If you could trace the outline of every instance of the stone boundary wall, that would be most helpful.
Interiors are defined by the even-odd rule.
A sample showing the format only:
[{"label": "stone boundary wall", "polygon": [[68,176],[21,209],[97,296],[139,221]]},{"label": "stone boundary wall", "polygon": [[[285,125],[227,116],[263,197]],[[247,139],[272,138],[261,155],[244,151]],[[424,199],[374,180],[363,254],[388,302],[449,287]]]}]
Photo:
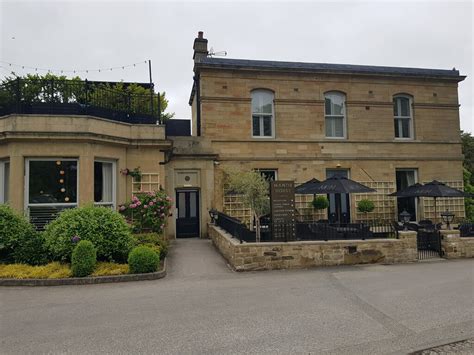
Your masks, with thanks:
[{"label": "stone boundary wall", "polygon": [[244,271],[301,268],[320,266],[346,265],[380,263],[388,264],[413,262],[417,261],[417,253],[416,232],[409,231],[400,233],[399,239],[384,239],[341,241],[305,241],[269,243],[241,243],[228,233],[215,225],[208,225],[209,236],[213,243],[233,268],[237,271]]},{"label": "stone boundary wall", "polygon": [[466,258],[470,258],[474,257],[474,237],[460,237],[460,230],[441,230],[441,247],[443,252],[443,256],[448,259]]}]

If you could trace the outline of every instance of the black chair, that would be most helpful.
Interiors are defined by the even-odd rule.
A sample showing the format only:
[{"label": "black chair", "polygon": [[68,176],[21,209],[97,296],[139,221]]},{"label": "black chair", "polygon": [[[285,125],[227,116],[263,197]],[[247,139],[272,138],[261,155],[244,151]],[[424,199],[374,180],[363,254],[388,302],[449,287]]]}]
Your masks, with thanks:
[{"label": "black chair", "polygon": [[425,219],[426,220],[421,220],[417,223],[420,225],[433,225],[433,222],[431,220]]},{"label": "black chair", "polygon": [[460,231],[461,238],[462,237],[469,237],[474,236],[474,223],[462,223],[464,224],[460,224],[458,228]]},{"label": "black chair", "polygon": [[420,227],[418,224],[412,223],[411,222],[407,224],[407,226],[408,230],[413,231],[417,231],[417,233]]},{"label": "black chair", "polygon": [[402,231],[404,230],[404,226],[402,226],[399,222],[395,221],[392,222],[393,228],[397,231]]},{"label": "black chair", "polygon": [[419,228],[428,231],[433,231],[437,228],[436,227],[431,220],[422,220],[417,224],[419,224]]}]

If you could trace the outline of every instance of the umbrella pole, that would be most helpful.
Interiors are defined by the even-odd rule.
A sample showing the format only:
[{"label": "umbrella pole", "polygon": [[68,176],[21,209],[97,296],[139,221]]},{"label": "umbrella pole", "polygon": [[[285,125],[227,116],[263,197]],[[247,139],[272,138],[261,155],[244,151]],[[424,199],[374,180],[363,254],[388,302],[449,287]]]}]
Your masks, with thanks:
[{"label": "umbrella pole", "polygon": [[434,217],[435,221],[435,225],[436,224],[437,216],[437,210],[436,197],[434,197],[434,204],[435,218]]}]

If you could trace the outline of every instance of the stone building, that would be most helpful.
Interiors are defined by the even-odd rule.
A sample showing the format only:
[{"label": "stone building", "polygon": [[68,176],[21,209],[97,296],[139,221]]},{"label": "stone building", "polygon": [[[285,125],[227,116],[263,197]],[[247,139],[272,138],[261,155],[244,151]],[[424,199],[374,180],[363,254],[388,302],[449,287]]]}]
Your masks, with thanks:
[{"label": "stone building", "polygon": [[[321,180],[333,174],[343,174],[378,191],[369,195],[341,195],[329,196],[331,204],[328,212],[331,218],[342,221],[365,219],[356,209],[357,200],[368,197],[375,202],[376,208],[370,218],[394,220],[401,209],[408,209],[413,219],[434,218],[433,200],[397,199],[386,195],[416,182],[426,182],[436,179],[458,188],[462,187],[462,160],[459,119],[458,83],[464,79],[457,70],[445,70],[348,65],[267,61],[219,58],[208,56],[207,41],[201,32],[194,42],[194,79],[189,103],[192,107],[192,137],[173,137],[173,151],[167,167],[167,187],[170,194],[178,191],[178,204],[184,205],[198,200],[201,208],[201,235],[205,234],[206,211],[212,207],[245,220],[251,215],[239,201],[238,196],[226,195],[222,172],[226,168],[258,170],[269,179],[293,180],[298,184],[313,178]],[[323,215],[315,216],[309,204],[313,196],[297,196],[297,208],[302,218],[328,218]],[[459,217],[464,216],[463,199],[440,200],[438,210],[448,207]],[[197,195],[190,201],[188,195],[179,195],[180,188]],[[177,223],[188,214],[188,209],[178,213]]]},{"label": "stone building", "polygon": [[[215,208],[248,221],[250,214],[237,196],[226,194],[223,172],[226,168],[258,170],[269,179],[293,180],[298,184],[313,178],[321,180],[333,174],[343,174],[378,191],[369,195],[330,195],[329,217],[342,221],[364,219],[356,210],[357,200],[369,197],[377,204],[371,218],[394,220],[401,208],[407,209],[414,219],[434,218],[433,200],[397,199],[386,195],[415,182],[425,182],[436,179],[458,188],[462,187],[462,158],[459,129],[458,83],[464,79],[457,70],[443,70],[229,59],[208,57],[207,41],[201,31],[194,42],[194,75],[189,103],[192,107],[192,135],[178,129],[167,129],[179,122],[156,125],[152,122],[130,123],[102,117],[97,114],[80,115],[71,113],[11,112],[0,117],[0,203],[7,201],[16,209],[26,213],[39,224],[45,223],[59,210],[93,202],[114,208],[127,201],[134,192],[157,189],[161,185],[176,202],[174,216],[169,220],[167,233],[170,237],[207,236],[208,209]],[[326,213],[315,215],[310,205],[313,196],[298,195],[297,208],[301,219],[328,218]],[[463,199],[440,200],[438,210],[448,206],[459,218],[464,215]],[[122,169],[142,169],[143,179],[139,183],[120,173]],[[64,173],[65,192],[47,175],[54,170]],[[30,182],[39,180],[43,186]]]}]

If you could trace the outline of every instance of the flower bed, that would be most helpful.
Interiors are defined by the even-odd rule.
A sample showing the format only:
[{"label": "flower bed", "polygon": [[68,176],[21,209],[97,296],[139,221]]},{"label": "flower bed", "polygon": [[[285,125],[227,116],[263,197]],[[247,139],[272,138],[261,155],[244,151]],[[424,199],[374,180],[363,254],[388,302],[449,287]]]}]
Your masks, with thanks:
[{"label": "flower bed", "polygon": [[[62,264],[58,262],[53,262],[40,266],[34,266],[23,264],[0,264],[0,278],[29,279],[52,279],[71,278],[72,276],[71,268],[70,264]],[[108,262],[99,262],[90,276],[94,277],[103,276],[125,275],[130,273],[128,264],[120,264]],[[164,264],[161,263],[161,270]]]}]

